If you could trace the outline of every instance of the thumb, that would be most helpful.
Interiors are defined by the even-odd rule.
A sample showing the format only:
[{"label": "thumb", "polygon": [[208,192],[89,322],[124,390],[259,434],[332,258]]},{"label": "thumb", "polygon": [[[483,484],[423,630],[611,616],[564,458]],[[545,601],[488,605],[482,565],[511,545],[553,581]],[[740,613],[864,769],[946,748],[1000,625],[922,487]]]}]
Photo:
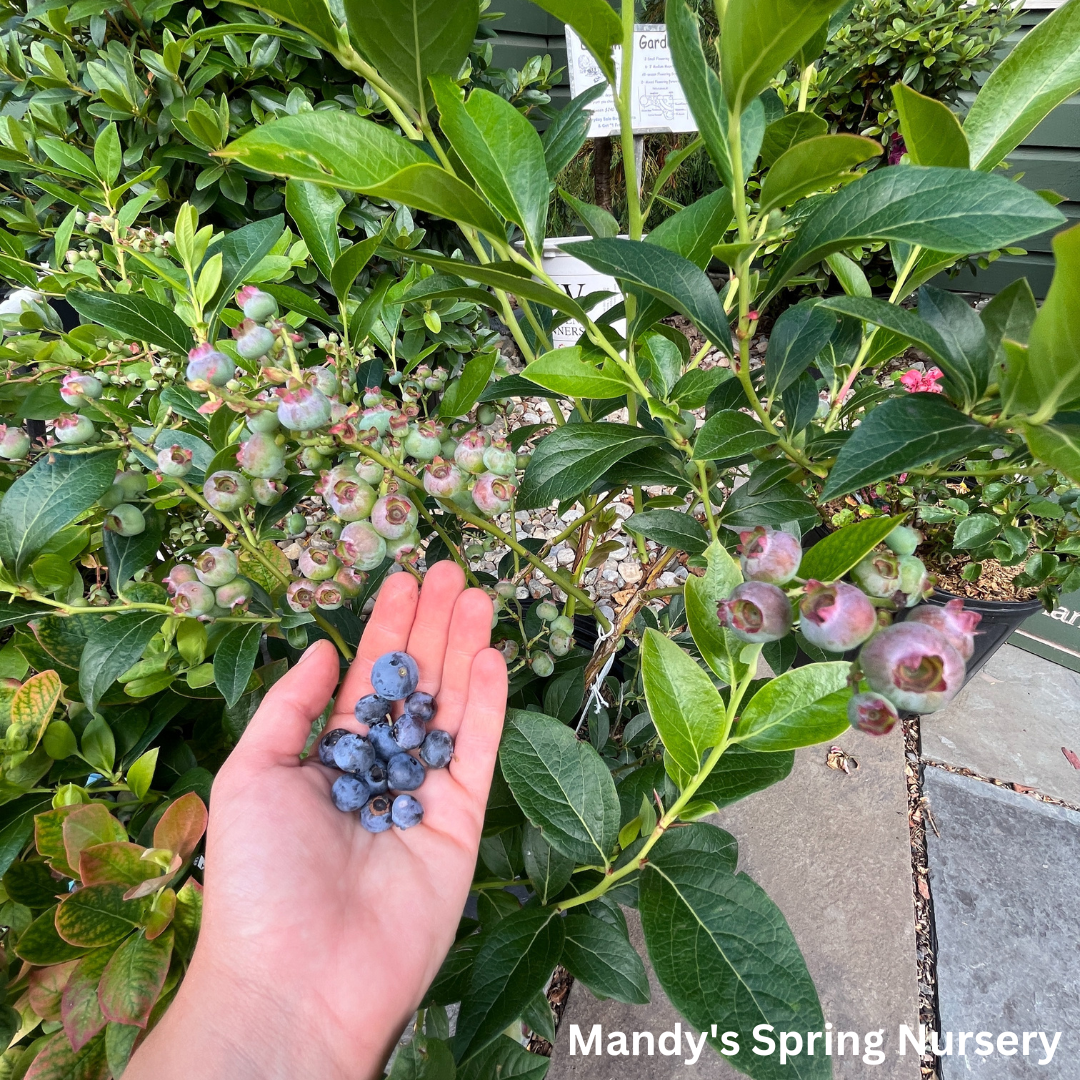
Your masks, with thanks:
[{"label": "thumb", "polygon": [[339,678],[338,652],[330,641],[319,640],[309,646],[300,659],[267,693],[238,743],[237,750],[247,754],[258,754],[274,758],[295,758],[302,752],[310,732],[312,722],[323,712],[333,693]]}]

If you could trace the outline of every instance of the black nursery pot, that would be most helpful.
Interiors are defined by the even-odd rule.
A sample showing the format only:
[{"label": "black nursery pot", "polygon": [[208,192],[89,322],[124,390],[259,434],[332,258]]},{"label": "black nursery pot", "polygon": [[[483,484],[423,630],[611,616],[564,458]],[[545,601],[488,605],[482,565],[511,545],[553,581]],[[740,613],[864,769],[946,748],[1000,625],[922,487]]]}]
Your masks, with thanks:
[{"label": "black nursery pot", "polygon": [[973,656],[967,661],[965,684],[979,671],[1026,619],[1043,609],[1040,600],[1018,601],[989,601],[960,597],[935,587],[931,596],[926,599],[925,603],[942,606],[954,599],[962,599],[966,610],[976,612],[982,616],[976,630]]}]

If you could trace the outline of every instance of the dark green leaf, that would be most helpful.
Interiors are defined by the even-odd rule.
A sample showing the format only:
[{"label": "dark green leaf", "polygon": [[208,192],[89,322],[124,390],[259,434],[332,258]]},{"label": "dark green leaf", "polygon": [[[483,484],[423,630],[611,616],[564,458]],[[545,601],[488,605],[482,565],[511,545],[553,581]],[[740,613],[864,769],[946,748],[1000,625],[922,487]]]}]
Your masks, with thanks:
[{"label": "dark green leaf", "polygon": [[948,374],[950,380],[967,395],[967,401],[978,401],[986,390],[989,374],[991,355],[985,327],[979,316],[961,295],[925,285],[919,291],[918,316],[935,329],[947,346]]},{"label": "dark green leaf", "polygon": [[778,436],[767,431],[757,419],[745,413],[733,410],[725,410],[713,414],[698,431],[694,446],[694,459],[703,461],[736,458],[775,443]]},{"label": "dark green leaf", "polygon": [[995,295],[979,314],[986,329],[988,347],[993,362],[1003,358],[1002,343],[1007,339],[1024,345],[1028,344],[1031,328],[1037,315],[1037,305],[1027,278],[1019,278]]},{"label": "dark green leaf", "polygon": [[563,23],[570,25],[577,33],[599,64],[609,83],[615,84],[615,70],[611,52],[613,46],[620,43],[622,38],[622,28],[620,18],[605,0],[534,0],[535,4]]},{"label": "dark green leaf", "polygon": [[459,1067],[457,1074],[458,1080],[543,1080],[549,1067],[551,1059],[531,1052],[506,1035],[502,1035]]},{"label": "dark green leaf", "polygon": [[15,948],[16,955],[30,963],[40,966],[45,966],[78,958],[84,954],[85,949],[71,945],[59,936],[55,924],[56,905],[47,909],[32,922],[22,934]]},{"label": "dark green leaf", "polygon": [[694,518],[687,514],[668,509],[652,509],[633,515],[624,521],[624,527],[627,531],[638,533],[664,546],[692,554],[703,554],[708,546],[709,538],[703,526]]},{"label": "dark green leaf", "polygon": [[133,537],[124,537],[110,530],[103,530],[105,556],[113,588],[119,592],[120,587],[131,580],[138,571],[147,568],[154,562],[161,542],[162,532],[158,514],[151,510],[146,516],[146,526],[143,532]]},{"label": "dark green leaf", "polygon": [[440,417],[452,418],[466,415],[472,408],[489,381],[498,355],[493,351],[476,355],[466,363],[460,376],[448,384],[443,394],[439,410]]},{"label": "dark green leaf", "polygon": [[768,342],[765,365],[766,384],[772,396],[782,393],[807,369],[831,338],[836,328],[836,317],[818,304],[800,303],[785,310],[776,321]]},{"label": "dark green leaf", "polygon": [[732,528],[752,528],[759,524],[767,524],[777,528],[795,521],[804,532],[820,523],[821,519],[815,507],[794,483],[783,481],[763,491],[753,492],[747,490],[748,485],[742,485],[733,491],[720,512],[719,519],[725,526]]},{"label": "dark green leaf", "polygon": [[565,856],[547,843],[539,829],[528,821],[525,826],[522,849],[526,874],[532,882],[534,891],[542,904],[549,904],[565,887],[570,880],[575,867],[575,861]]},{"label": "dark green leaf", "polygon": [[1044,425],[1025,425],[1024,430],[1025,438],[1032,453],[1037,459],[1060,471],[1076,484],[1080,484],[1080,424],[1049,423]]},{"label": "dark green leaf", "polygon": [[970,549],[982,547],[989,543],[996,538],[1001,528],[1001,522],[993,513],[975,513],[959,521],[954,532],[953,546],[960,549]]},{"label": "dark green leaf", "polygon": [[762,165],[770,166],[794,145],[807,139],[827,134],[829,126],[825,120],[811,112],[797,112],[781,117],[766,127],[761,150]]},{"label": "dark green leaf", "polygon": [[420,1033],[415,1033],[409,1043],[399,1048],[389,1075],[390,1080],[454,1080],[455,1072],[455,1062],[449,1045],[444,1041],[432,1038]]},{"label": "dark green leaf", "polygon": [[146,647],[163,624],[166,616],[153,612],[137,610],[129,612],[121,612],[108,621],[103,620],[92,629],[82,654],[79,675],[80,692],[88,708],[94,710],[101,698],[117,678],[141,658]]},{"label": "dark green leaf", "polygon": [[239,0],[242,6],[253,7],[280,20],[291,23],[301,28],[324,47],[332,51],[340,46],[342,36],[325,0]]},{"label": "dark green leaf", "polygon": [[571,913],[565,920],[565,937],[562,964],[599,999],[611,999],[630,1004],[646,1004],[650,999],[650,992],[643,962],[624,934],[611,924],[588,915]]},{"label": "dark green leaf", "polygon": [[54,609],[35,602],[26,601],[14,596],[7,596],[0,604],[0,629],[24,623],[36,616],[43,615],[49,615]]},{"label": "dark green leaf", "polygon": [[345,249],[336,259],[328,276],[336,297],[343,302],[348,295],[356,279],[375,253],[383,240],[385,234],[385,230]]},{"label": "dark green leaf", "polygon": [[612,237],[617,236],[619,229],[618,221],[606,210],[602,208],[578,199],[560,187],[558,191],[560,197],[586,227],[590,234],[596,238]]},{"label": "dark green leaf", "polygon": [[263,626],[259,623],[237,624],[230,628],[218,644],[214,654],[214,681],[229,707],[234,706],[244,692],[249,681],[258,655]]},{"label": "dark green leaf", "polygon": [[787,206],[814,192],[823,190],[852,179],[857,175],[851,171],[856,166],[882,154],[881,145],[872,139],[850,134],[816,136],[797,143],[778,158],[767,174],[761,189],[761,212]]},{"label": "dark green leaf", "polygon": [[607,89],[607,83],[600,82],[582,92],[556,113],[541,137],[549,178],[552,182],[579,151],[588,135],[592,117],[591,111],[585,108]]},{"label": "dark green leaf", "polygon": [[149,342],[184,357],[195,342],[190,328],[169,308],[143,295],[73,290],[66,293],[66,299],[86,321],[99,324],[130,339]]},{"label": "dark green leaf", "polygon": [[340,254],[340,243],[338,231],[338,217],[345,204],[334,189],[298,179],[290,179],[286,184],[285,200],[287,209],[298,229],[315,264],[324,277],[329,279],[334,265]]},{"label": "dark green leaf", "polygon": [[38,795],[23,795],[5,804],[0,811],[0,877],[5,873],[26,846],[34,832],[34,818],[37,813],[49,810],[51,806],[51,798]]}]

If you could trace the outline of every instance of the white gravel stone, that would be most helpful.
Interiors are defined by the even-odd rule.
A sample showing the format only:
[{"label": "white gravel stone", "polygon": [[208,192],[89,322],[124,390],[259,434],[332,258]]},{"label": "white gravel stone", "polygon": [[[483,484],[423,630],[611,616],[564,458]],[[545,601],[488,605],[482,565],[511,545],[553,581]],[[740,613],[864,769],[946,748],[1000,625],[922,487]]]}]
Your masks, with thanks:
[{"label": "white gravel stone", "polygon": [[641,580],[643,574],[643,570],[641,564],[632,560],[627,560],[619,563],[619,572],[625,584],[634,584]]},{"label": "white gravel stone", "polygon": [[561,565],[568,565],[573,563],[575,556],[574,551],[567,546],[560,546],[556,553],[557,562]]}]

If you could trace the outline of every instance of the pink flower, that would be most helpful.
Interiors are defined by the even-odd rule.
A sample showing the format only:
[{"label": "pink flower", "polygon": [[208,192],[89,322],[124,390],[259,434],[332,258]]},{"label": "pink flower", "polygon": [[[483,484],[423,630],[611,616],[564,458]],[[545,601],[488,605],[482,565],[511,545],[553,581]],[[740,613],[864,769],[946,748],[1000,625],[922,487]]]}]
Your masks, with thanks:
[{"label": "pink flower", "polygon": [[943,392],[937,380],[943,378],[943,373],[938,367],[934,367],[925,372],[920,372],[917,368],[912,368],[901,376],[899,380],[908,392],[922,392],[939,393]]}]

